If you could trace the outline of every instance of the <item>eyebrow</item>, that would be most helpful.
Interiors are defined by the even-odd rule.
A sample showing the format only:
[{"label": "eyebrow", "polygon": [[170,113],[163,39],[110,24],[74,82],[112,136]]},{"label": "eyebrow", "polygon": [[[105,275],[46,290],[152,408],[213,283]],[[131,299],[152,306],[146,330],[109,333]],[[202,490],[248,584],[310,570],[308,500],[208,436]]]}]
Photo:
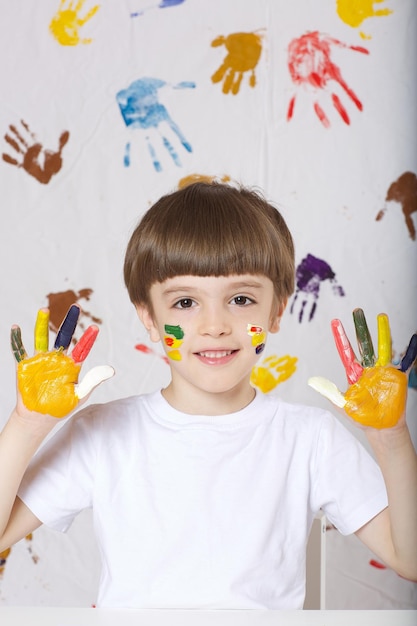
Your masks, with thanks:
[{"label": "eyebrow", "polygon": [[[262,284],[256,281],[237,281],[228,285],[228,289],[234,290],[247,289],[260,289],[264,286]],[[184,293],[195,292],[198,288],[194,286],[192,287],[185,285],[181,285],[170,288],[168,288],[163,291],[163,295],[172,295],[178,293]]]}]

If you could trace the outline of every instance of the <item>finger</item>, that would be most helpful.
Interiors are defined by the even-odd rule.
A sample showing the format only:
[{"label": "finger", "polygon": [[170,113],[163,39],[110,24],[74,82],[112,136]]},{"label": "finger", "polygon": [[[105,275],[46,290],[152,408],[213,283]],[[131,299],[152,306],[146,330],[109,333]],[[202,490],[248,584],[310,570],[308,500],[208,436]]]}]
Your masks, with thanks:
[{"label": "finger", "polygon": [[313,377],[308,380],[308,385],[332,402],[332,403],[342,409],[346,404],[346,400],[344,396],[336,386],[336,385],[327,379],[320,377]]},{"label": "finger", "polygon": [[417,356],[417,334],[413,334],[405,354],[400,364],[400,368],[399,368],[402,372],[406,372],[411,367]]},{"label": "finger", "polygon": [[15,358],[18,363],[27,357],[27,354],[23,345],[21,337],[21,329],[17,326],[12,326],[11,331],[11,347]]},{"label": "finger", "polygon": [[75,386],[75,394],[80,400],[84,398],[90,394],[92,390],[104,381],[110,378],[115,374],[114,369],[110,366],[98,366],[93,368],[85,375],[83,379],[79,384]]},{"label": "finger", "polygon": [[87,357],[96,340],[99,330],[97,326],[93,325],[88,327],[72,351],[71,356],[75,363],[82,363]]},{"label": "finger", "polygon": [[54,346],[55,349],[61,349],[59,348],[67,349],[71,342],[78,320],[80,313],[80,306],[73,304],[69,309],[64,320],[61,325],[56,338]]},{"label": "finger", "polygon": [[355,384],[360,377],[363,371],[362,367],[357,360],[354,352],[340,320],[334,319],[331,323],[332,332],[338,352],[345,370],[349,384]]},{"label": "finger", "polygon": [[388,316],[385,314],[379,314],[377,318],[378,332],[378,358],[375,364],[379,366],[384,366],[390,364],[392,359],[391,334]]},{"label": "finger", "polygon": [[34,333],[34,338],[35,352],[44,352],[48,351],[49,343],[49,309],[40,309],[37,316]]},{"label": "finger", "polygon": [[357,339],[362,361],[362,365],[365,367],[373,367],[375,363],[375,355],[372,340],[368,328],[364,313],[362,309],[358,308],[353,311],[353,316]]}]

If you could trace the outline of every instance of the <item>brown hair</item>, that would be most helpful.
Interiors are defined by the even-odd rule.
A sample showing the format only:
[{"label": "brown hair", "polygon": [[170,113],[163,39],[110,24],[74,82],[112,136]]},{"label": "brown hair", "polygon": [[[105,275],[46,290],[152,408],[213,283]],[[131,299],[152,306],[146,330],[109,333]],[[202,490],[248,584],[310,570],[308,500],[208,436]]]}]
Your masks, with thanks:
[{"label": "brown hair", "polygon": [[124,279],[131,301],[151,308],[149,293],[152,284],[180,275],[213,276],[225,276],[233,274],[261,274],[271,279],[279,302],[283,302],[294,291],[294,248],[291,234],[281,214],[258,193],[243,187],[238,188],[216,182],[197,182],[160,198],[145,214],[134,231],[127,246],[124,267]]}]

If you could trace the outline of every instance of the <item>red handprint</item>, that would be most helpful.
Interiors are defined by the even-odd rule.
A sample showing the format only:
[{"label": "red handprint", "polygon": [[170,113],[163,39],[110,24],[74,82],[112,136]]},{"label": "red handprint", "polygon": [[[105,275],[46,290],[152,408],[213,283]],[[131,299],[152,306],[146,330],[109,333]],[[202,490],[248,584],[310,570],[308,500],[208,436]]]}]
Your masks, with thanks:
[{"label": "red handprint", "polygon": [[[288,48],[288,65],[292,80],[296,86],[312,87],[318,90],[324,90],[330,81],[336,81],[358,108],[362,112],[362,103],[344,80],[339,67],[331,61],[331,46],[337,46],[368,54],[368,50],[359,46],[349,46],[335,39],[318,32],[319,31],[309,32],[298,38],[291,41]],[[334,107],[338,112],[345,123],[350,125],[350,118],[338,95],[332,91],[331,96]],[[315,101],[313,105],[316,115],[325,127],[330,127],[330,122],[319,102]],[[292,119],[296,100],[295,94],[291,99],[288,107],[287,116],[288,121]]]}]

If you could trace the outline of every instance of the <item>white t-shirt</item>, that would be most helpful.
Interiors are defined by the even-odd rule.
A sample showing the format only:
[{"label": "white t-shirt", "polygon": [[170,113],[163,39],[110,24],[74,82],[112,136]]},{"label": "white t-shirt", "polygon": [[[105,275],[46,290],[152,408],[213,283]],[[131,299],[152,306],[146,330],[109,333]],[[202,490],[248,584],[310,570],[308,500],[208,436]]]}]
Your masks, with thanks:
[{"label": "white t-shirt", "polygon": [[102,558],[102,572],[97,606],[105,607],[161,608],[302,609],[305,590],[305,554],[308,535],[315,514],[320,508],[343,535],[354,532],[388,505],[380,469],[359,442],[327,411],[283,402],[272,396],[257,395],[251,404],[239,412],[222,416],[186,415],[173,409],[158,392],[88,407],[71,418],[35,457],[22,483],[19,496],[42,522],[61,531],[67,530],[75,516],[81,509],[92,506],[95,530]]}]

